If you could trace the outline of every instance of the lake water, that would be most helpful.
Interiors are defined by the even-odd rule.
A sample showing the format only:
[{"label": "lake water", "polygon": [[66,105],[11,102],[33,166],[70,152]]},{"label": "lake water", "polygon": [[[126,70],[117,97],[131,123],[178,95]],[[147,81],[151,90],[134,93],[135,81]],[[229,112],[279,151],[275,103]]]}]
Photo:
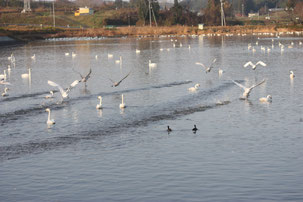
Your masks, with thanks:
[{"label": "lake water", "polygon": [[[170,37],[134,39],[122,38],[95,40],[55,40],[33,42],[22,46],[2,47],[0,51],[0,74],[7,68],[9,55],[13,53],[16,59],[16,66],[12,67],[7,79],[11,84],[8,97],[0,97],[0,201],[257,201],[303,201],[303,101],[303,67],[302,36],[284,35],[279,38],[275,36],[240,36]],[[92,73],[86,88],[82,82],[70,91],[69,99],[62,101],[60,94],[55,87],[48,85],[48,79],[66,88],[75,80],[81,78],[77,72],[86,75],[91,67]],[[235,80],[245,86],[250,86],[264,79],[265,83],[253,89],[248,100],[240,100],[243,90],[231,81]],[[255,69],[242,67],[247,61],[267,63],[266,67],[259,66]],[[218,58],[211,72],[207,73],[197,62],[209,65],[214,58]],[[46,107],[51,109],[51,117],[57,122],[48,128]],[[116,87],[111,87],[111,80],[118,81],[130,72],[129,76]],[[272,103],[261,103],[258,98],[272,95]],[[20,75],[28,72],[27,67],[31,67],[31,78],[22,79]],[[44,99],[51,89],[57,91],[53,99]],[[103,96],[102,110],[97,110],[98,96]],[[197,83],[201,85],[195,93],[187,90]],[[120,110],[121,93],[127,108]],[[294,70],[296,77],[290,80],[289,70]],[[248,50],[248,43],[252,44],[257,51]],[[149,69],[148,60],[158,64]],[[270,52],[260,50],[262,46],[271,48]],[[195,133],[191,132],[195,123],[199,130]],[[284,51],[280,51],[279,42],[285,46]],[[217,74],[219,68],[225,70],[222,75]],[[168,124],[173,131],[169,133],[166,131]],[[122,63],[115,63],[121,55]],[[113,58],[108,58],[108,54],[113,54]],[[1,93],[5,86],[0,85]],[[73,51],[77,57],[70,56]],[[36,60],[30,59],[35,54]]]}]

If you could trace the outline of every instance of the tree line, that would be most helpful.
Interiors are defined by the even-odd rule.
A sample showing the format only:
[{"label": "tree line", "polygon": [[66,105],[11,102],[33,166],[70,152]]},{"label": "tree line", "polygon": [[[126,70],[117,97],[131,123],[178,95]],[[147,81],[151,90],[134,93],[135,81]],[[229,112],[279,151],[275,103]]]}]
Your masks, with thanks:
[{"label": "tree line", "polygon": [[[200,23],[203,23],[207,25],[221,25],[221,15],[220,11],[221,5],[220,0],[181,0],[183,1],[174,0],[173,4],[169,6],[160,6],[161,4],[156,0],[132,0],[128,1],[116,0],[112,2],[97,0],[77,0],[73,1],[65,0],[56,0],[56,9],[60,9],[64,8],[65,10],[74,11],[80,6],[87,6],[93,8],[97,12],[103,12],[107,10],[114,10],[116,13],[104,19],[102,23],[104,25],[108,24],[117,25],[148,25],[150,22],[154,25],[182,25],[195,26]],[[303,17],[303,0],[224,0],[223,8],[227,18],[233,18],[237,13],[243,16],[255,11],[266,13],[269,8],[287,8],[292,10],[298,15]],[[23,7],[23,0],[0,0],[0,7]],[[31,4],[32,9],[39,8],[51,8],[52,3],[44,0],[32,1]]]}]

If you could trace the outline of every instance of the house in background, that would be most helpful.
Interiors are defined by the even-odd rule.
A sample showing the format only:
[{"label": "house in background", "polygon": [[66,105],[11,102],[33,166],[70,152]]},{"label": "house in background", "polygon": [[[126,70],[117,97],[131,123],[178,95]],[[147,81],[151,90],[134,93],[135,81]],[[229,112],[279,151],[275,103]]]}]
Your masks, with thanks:
[{"label": "house in background", "polygon": [[92,15],[94,12],[94,10],[90,8],[86,7],[82,8],[80,6],[79,10],[75,11],[75,16],[86,15]]}]

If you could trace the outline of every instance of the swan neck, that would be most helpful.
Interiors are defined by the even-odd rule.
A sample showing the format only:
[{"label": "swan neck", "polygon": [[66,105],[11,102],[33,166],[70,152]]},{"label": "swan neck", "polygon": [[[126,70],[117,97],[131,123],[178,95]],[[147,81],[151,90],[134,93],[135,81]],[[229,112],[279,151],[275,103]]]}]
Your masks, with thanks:
[{"label": "swan neck", "polygon": [[48,122],[50,119],[50,110],[48,110]]}]

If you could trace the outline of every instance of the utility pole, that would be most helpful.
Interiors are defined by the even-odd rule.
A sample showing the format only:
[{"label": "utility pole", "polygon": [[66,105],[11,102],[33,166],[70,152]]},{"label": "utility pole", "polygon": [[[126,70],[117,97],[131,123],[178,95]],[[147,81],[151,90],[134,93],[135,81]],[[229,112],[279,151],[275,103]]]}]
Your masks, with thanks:
[{"label": "utility pole", "polygon": [[30,0],[24,0],[24,9],[20,12],[22,13],[31,12],[30,4]]},{"label": "utility pole", "polygon": [[55,14],[54,1],[53,2],[53,27],[55,27]]},{"label": "utility pole", "polygon": [[150,0],[148,0],[149,4],[149,15],[150,27],[152,26],[151,21],[151,5]]},{"label": "utility pole", "polygon": [[223,0],[220,0],[221,6],[221,26],[226,26],[226,24],[224,12],[224,6],[223,8],[224,3]]}]

